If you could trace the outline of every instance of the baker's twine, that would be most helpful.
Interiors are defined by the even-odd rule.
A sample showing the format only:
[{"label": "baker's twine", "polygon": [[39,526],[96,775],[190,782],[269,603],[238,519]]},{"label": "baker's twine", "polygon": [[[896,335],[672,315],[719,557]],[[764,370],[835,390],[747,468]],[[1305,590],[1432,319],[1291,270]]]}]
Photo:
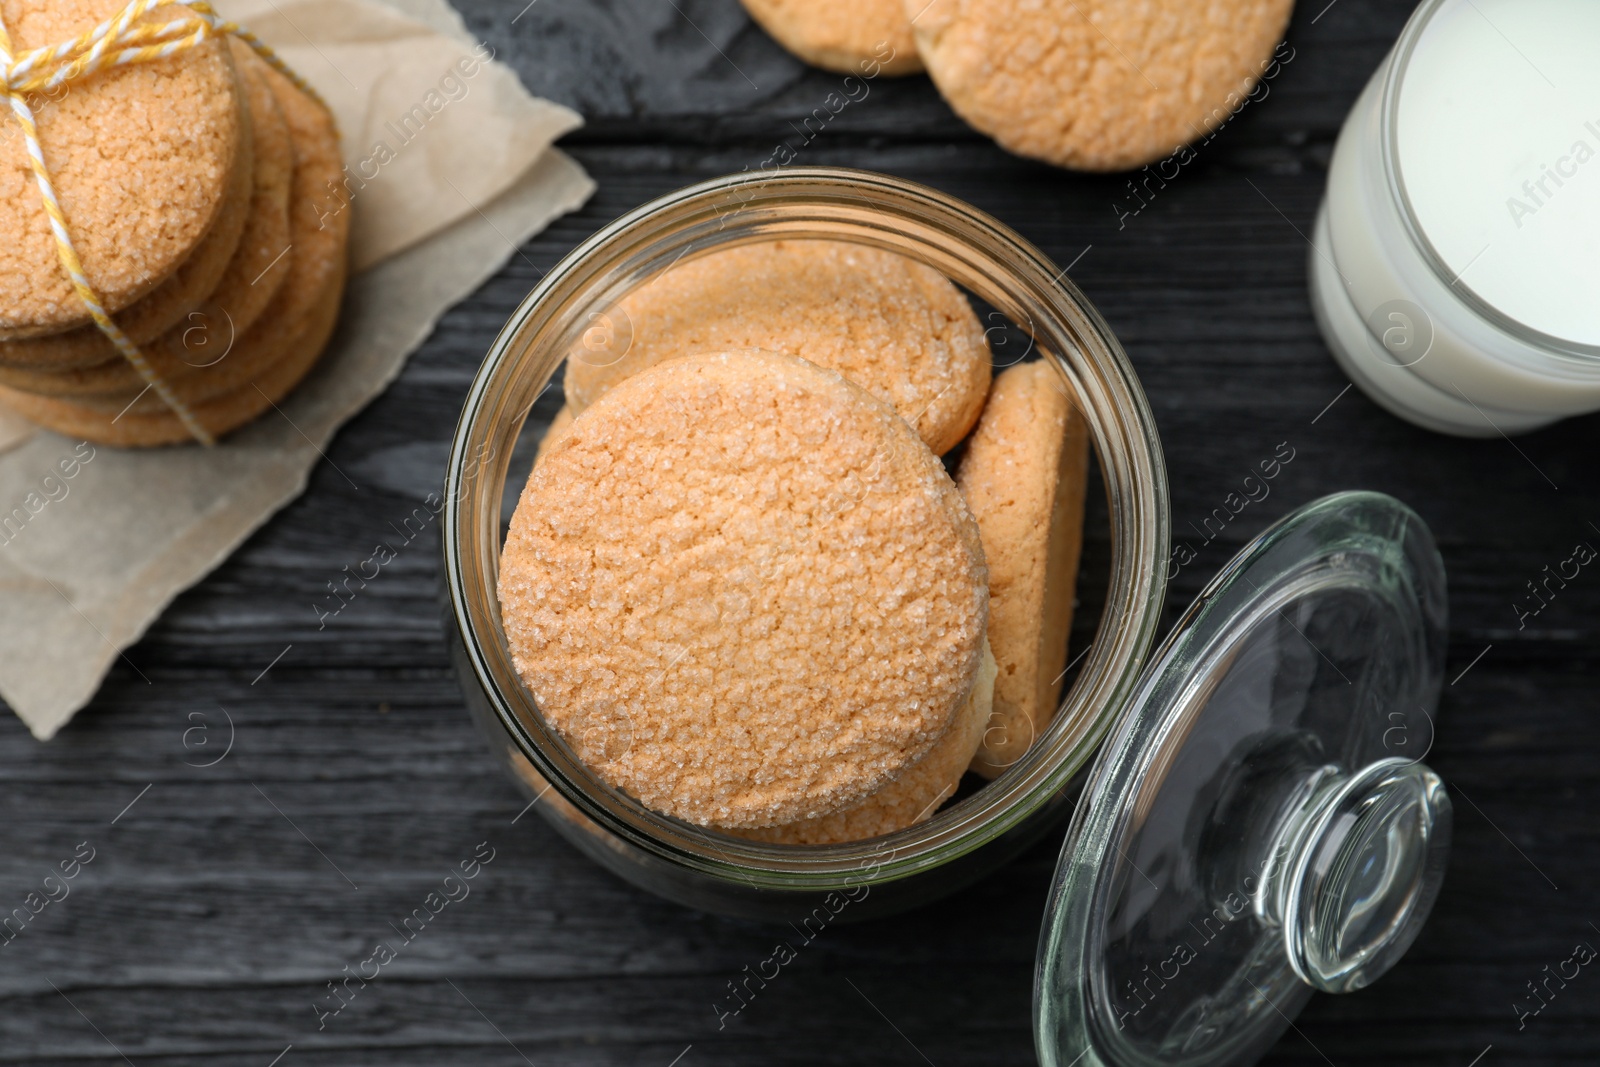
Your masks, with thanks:
[{"label": "baker's twine", "polygon": [[[106,69],[156,61],[200,45],[213,37],[232,32],[300,89],[321,103],[320,97],[255,35],[218,15],[205,0],[133,0],[118,14],[71,41],[13,56],[13,44],[0,12],[0,84],[23,131],[29,159],[55,239],[59,261],[96,325],[197,441],[210,447],[216,440],[150,364],[144,354],[116,324],[86,276],[72,240],[41,147],[33,111],[25,99],[27,93],[48,92]],[[182,7],[197,18],[180,17],[163,24],[132,25],[142,14],[165,7]]]}]

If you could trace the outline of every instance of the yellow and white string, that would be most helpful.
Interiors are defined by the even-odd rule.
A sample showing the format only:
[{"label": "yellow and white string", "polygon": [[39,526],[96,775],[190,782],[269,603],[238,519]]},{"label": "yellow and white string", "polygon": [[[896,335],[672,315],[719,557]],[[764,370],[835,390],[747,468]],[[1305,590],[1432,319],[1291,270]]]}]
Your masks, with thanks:
[{"label": "yellow and white string", "polygon": [[[262,58],[314,99],[321,99],[259,39],[239,25],[221,18],[205,0],[134,0],[117,14],[75,39],[15,56],[10,34],[0,13],[0,85],[22,130],[29,159],[56,244],[59,262],[70,278],[74,290],[99,329],[199,443],[211,446],[215,439],[150,364],[147,358],[114,321],[85,273],[71,237],[44,156],[33,111],[24,94],[51,92],[72,82],[112,68],[156,61],[199,45],[212,37],[232,33],[251,47]],[[133,24],[144,14],[165,7],[181,7],[195,16],[162,23]]]}]

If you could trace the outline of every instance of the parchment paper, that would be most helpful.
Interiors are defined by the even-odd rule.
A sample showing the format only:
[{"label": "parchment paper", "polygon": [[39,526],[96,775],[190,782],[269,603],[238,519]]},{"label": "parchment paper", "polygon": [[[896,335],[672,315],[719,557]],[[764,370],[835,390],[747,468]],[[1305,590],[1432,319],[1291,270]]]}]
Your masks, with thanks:
[{"label": "parchment paper", "polygon": [[374,4],[340,0],[337,18],[330,17],[328,0],[230,0],[218,9],[268,42],[291,67],[317,89],[339,120],[347,177],[321,207],[330,212],[352,207],[351,268],[358,271],[465,217],[509,187],[552,142],[583,122],[576,111],[530,96],[511,69],[494,61],[488,44],[475,44],[455,11],[441,0],[406,4],[429,25]]},{"label": "parchment paper", "polygon": [[[172,599],[215,567],[278,509],[301,493],[335,430],[385,389],[442,315],[499,269],[522,241],[586,200],[595,187],[577,164],[549,144],[582,121],[573,111],[530,97],[512,72],[476,51],[456,14],[441,0],[400,0],[407,16],[362,0],[235,0],[218,6],[264,38],[329,101],[341,123],[346,161],[354,174],[395,115],[411,114],[410,137],[350,198],[357,261],[367,268],[351,279],[335,338],[314,374],[275,411],[210,450],[196,446],[122,451],[35,430],[0,410],[0,693],[39,740],[48,739],[88,701],[121,651],[136,641]],[[430,89],[445,103],[434,111]],[[421,105],[427,120],[408,110]]]}]

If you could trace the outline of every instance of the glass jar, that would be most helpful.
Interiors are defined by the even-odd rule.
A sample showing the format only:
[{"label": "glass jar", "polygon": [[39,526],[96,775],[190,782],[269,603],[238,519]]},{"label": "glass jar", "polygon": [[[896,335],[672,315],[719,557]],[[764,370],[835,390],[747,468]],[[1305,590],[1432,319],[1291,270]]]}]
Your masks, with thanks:
[{"label": "glass jar", "polygon": [[[885,176],[821,168],[712,181],[659,199],[605,227],[554,268],[520,307],[492,348],[467,397],[447,471],[444,538],[447,631],[470,711],[537,811],[580,850],[639,887],[702,910],[782,921],[807,940],[822,926],[906,909],[981,878],[1073,811],[1042,927],[1034,1000],[1036,1046],[1045,1067],[1249,1064],[1281,1033],[1313,992],[1361,989],[1391,967],[1418,934],[1443,879],[1452,814],[1444,783],[1420,761],[1430,747],[1445,655],[1445,572],[1429,531],[1410,508],[1378,493],[1342,493],[1304,506],[1255,539],[1212,581],[1153,656],[1148,656],[1163,602],[1169,530],[1164,464],[1144,396],[1119,344],[1086,301],[1041,254],[994,220],[942,194]],[[565,358],[619,359],[631,328],[617,301],[686,256],[776,237],[838,239],[892,251],[932,266],[992,309],[992,350],[1019,330],[1075,396],[1097,454],[1105,499],[1106,550],[1097,572],[1080,574],[1078,592],[1104,581],[1097,631],[1052,723],[1002,775],[911,828],[857,843],[801,846],[763,844],[690,825],[652,811],[598,779],[547,723],[515,672],[501,629],[495,584],[506,525],[533,457],[526,421]]]},{"label": "glass jar", "polygon": [[1420,426],[1461,436],[1486,436],[1527,431],[1600,406],[1600,262],[1593,252],[1600,237],[1600,160],[1600,68],[1592,60],[1600,41],[1600,7],[1582,0],[1428,0],[1419,6],[1389,56],[1375,72],[1343,126],[1331,163],[1326,197],[1316,221],[1309,271],[1312,304],[1322,333],[1340,366],[1377,404]]},{"label": "glass jar", "polygon": [[[966,885],[1017,853],[1072,810],[1074,776],[1083,769],[1125,701],[1154,638],[1164,599],[1169,538],[1168,498],[1163,460],[1151,414],[1133,369],[1107,325],[1053,263],[1008,228],[966,204],[924,187],[877,174],[822,168],[718,179],[665,196],[604,227],[553,268],[516,311],[492,347],[468,394],[449,464],[443,542],[453,652],[472,713],[497,752],[555,827],[581,850],[634,884],[695,908],[749,917],[787,920],[823,905],[851,920],[903,909]],[[1099,628],[1051,725],[1005,774],[912,828],[859,843],[800,847],[759,843],[696,827],[652,811],[598,779],[543,720],[515,671],[501,630],[495,589],[506,518],[529,468],[523,424],[575,345],[615,342],[619,299],[682,258],[719,248],[777,238],[830,238],[888,250],[932,266],[989,307],[990,334],[1001,342],[1001,320],[1059,372],[1084,416],[1104,484],[1109,544]]]}]

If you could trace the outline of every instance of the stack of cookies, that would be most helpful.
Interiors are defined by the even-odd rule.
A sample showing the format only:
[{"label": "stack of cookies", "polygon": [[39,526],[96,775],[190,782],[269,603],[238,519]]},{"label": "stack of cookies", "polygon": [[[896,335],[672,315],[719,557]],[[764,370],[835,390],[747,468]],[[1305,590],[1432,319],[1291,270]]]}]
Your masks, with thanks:
[{"label": "stack of cookies", "polygon": [[1019,760],[1053,717],[1062,685],[1082,529],[1088,438],[1059,371],[1040,361],[993,373],[984,331],[965,295],[935,270],[886,251],[828,240],[777,240],[713,252],[678,264],[610,309],[607,335],[625,344],[575,347],[566,364],[566,406],[546,434],[508,531],[498,584],[504,633],[518,672],[548,721],[601,780],[665,814],[741,836],[789,845],[868,839],[930,818],[970,770],[991,779]]},{"label": "stack of cookies", "polygon": [[[61,264],[19,127],[5,127],[0,154],[0,402],[42,426],[99,443],[144,447],[220,436],[249,422],[281,400],[312,369],[334,328],[344,281],[349,213],[323,207],[341,175],[337,130],[323,105],[233,35],[210,34],[199,44],[155,60],[100,71],[31,98],[41,144],[66,224],[88,280],[116,324],[136,347],[163,388],[156,388],[97,326]],[[124,0],[4,0],[0,7],[18,52],[70,40],[121,10]],[[195,13],[174,5],[145,14],[140,24],[199,19]]]},{"label": "stack of cookies", "polygon": [[1103,171],[1132,169],[1161,160],[1214,133],[1274,70],[1273,53],[1287,26],[1294,0],[1148,0],[1134,5],[1121,0],[742,0],[748,11],[778,42],[804,60],[844,74],[867,78],[926,70],[950,106],[962,118],[1012,152],[1073,169]]}]

